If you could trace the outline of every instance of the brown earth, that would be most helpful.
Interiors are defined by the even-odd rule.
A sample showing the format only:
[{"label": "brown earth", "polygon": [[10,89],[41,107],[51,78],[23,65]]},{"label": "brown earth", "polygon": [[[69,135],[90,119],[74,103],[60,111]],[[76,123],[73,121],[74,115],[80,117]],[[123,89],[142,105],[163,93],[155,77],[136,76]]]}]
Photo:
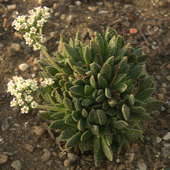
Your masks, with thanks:
[{"label": "brown earth", "polygon": [[[106,170],[133,170],[137,169],[142,170],[153,170],[170,169],[170,141],[163,139],[164,135],[170,132],[170,89],[169,85],[170,81],[170,0],[158,1],[160,0],[105,0],[101,1],[93,0],[83,0],[80,2],[72,0],[46,0],[41,4],[53,8],[53,15],[45,29],[48,40],[47,45],[52,52],[56,48],[60,33],[66,36],[74,36],[77,31],[81,32],[82,38],[88,38],[89,33],[93,31],[100,31],[109,26],[116,29],[120,34],[124,35],[127,41],[136,46],[140,46],[149,56],[147,67],[149,72],[155,77],[157,90],[155,96],[165,102],[161,109],[153,113],[153,119],[146,124],[146,131],[144,141],[134,145],[128,149],[126,154],[122,153],[118,156],[115,152],[115,161],[112,163],[104,161],[102,168],[95,168]],[[0,0],[0,170],[12,170],[12,163],[17,160],[21,165],[23,170],[54,170],[67,169],[63,162],[66,158],[66,154],[60,151],[57,145],[48,131],[46,123],[41,120],[33,113],[26,115],[22,115],[16,110],[12,110],[9,106],[10,96],[5,92],[6,88],[6,84],[13,75],[20,75],[28,77],[37,72],[35,59],[39,59],[39,53],[31,50],[25,43],[20,34],[15,32],[11,25],[16,12],[25,13],[30,9],[39,5],[36,0]],[[73,167],[69,167],[68,169],[75,169],[79,170],[94,169],[93,160],[90,154],[85,155],[78,155],[77,161]],[[18,64],[25,63],[29,64],[29,68],[25,72],[18,70]],[[9,158],[1,164],[3,154]],[[131,33],[130,28],[135,28],[138,33]]]}]

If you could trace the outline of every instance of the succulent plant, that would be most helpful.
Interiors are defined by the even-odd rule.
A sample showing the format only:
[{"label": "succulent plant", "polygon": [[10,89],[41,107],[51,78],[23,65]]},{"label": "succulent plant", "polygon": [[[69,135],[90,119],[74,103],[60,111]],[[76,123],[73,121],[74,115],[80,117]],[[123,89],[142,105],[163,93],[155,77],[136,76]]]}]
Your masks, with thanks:
[{"label": "succulent plant", "polygon": [[152,78],[146,73],[145,64],[146,56],[142,54],[140,50],[136,48],[132,48],[129,44],[125,44],[124,38],[117,34],[115,30],[108,29],[103,33],[95,33],[95,34],[90,41],[81,41],[78,33],[75,38],[65,42],[62,37],[61,39],[55,57],[42,59],[41,64],[43,76],[52,78],[55,82],[52,87],[45,88],[40,92],[44,102],[41,107],[42,111],[38,114],[43,118],[51,120],[50,128],[59,130],[59,140],[65,142],[65,147],[69,149],[72,148],[78,148],[81,152],[92,151],[94,155],[95,166],[99,166],[104,154],[111,162],[113,159],[113,149],[123,146],[134,140],[142,139],[143,135],[143,129],[142,124],[144,120],[150,117],[150,108],[155,108],[154,106],[160,102],[151,97],[154,90],[154,86]]}]

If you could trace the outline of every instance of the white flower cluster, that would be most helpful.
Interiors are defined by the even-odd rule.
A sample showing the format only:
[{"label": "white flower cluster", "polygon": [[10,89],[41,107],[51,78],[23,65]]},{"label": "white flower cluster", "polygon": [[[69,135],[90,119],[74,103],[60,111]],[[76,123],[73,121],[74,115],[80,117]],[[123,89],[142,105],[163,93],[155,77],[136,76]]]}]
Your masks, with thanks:
[{"label": "white flower cluster", "polygon": [[25,79],[21,77],[15,76],[8,82],[7,87],[7,92],[9,92],[14,97],[10,104],[11,107],[17,107],[17,106],[21,107],[21,113],[28,113],[30,109],[33,109],[37,107],[38,105],[38,103],[34,100],[33,95],[40,87],[44,88],[52,85],[53,83],[54,85],[54,80],[50,78],[46,78],[42,79],[38,82],[37,80],[33,79]]},{"label": "white flower cluster", "polygon": [[43,38],[42,30],[44,23],[48,22],[47,21],[50,16],[50,12],[51,12],[50,8],[46,7],[38,7],[33,9],[29,11],[28,10],[28,15],[23,15],[19,16],[13,21],[12,25],[16,30],[24,33],[23,37],[28,45],[33,47],[34,50],[39,50],[41,47],[41,45],[44,41],[44,36]]},{"label": "white flower cluster", "polygon": [[17,107],[17,106],[21,107],[21,113],[28,113],[30,109],[35,108],[36,108],[38,104],[34,101],[33,94],[38,88],[38,84],[36,80],[32,79],[23,79],[22,77],[14,76],[9,82],[7,85],[7,92],[11,93],[14,97],[10,104],[11,107]]},{"label": "white flower cluster", "polygon": [[42,79],[40,83],[41,83],[41,87],[45,87],[50,86],[53,84],[54,84],[54,80],[51,78],[44,78],[46,79]]}]

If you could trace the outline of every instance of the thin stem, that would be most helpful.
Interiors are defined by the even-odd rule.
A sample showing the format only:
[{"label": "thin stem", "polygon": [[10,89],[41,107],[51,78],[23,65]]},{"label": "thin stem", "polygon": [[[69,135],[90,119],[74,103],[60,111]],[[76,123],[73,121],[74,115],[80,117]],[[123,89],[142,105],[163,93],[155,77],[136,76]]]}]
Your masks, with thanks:
[{"label": "thin stem", "polygon": [[46,47],[42,45],[41,44],[41,48],[42,52],[46,57],[49,63],[53,65],[56,65],[52,58],[49,54]]}]

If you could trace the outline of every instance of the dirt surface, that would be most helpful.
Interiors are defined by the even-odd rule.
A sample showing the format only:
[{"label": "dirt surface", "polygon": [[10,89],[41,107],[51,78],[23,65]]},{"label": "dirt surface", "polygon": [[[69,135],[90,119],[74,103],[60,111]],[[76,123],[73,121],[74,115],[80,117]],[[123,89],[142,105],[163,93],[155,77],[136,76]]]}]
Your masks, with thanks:
[{"label": "dirt surface", "polygon": [[[77,31],[81,32],[82,38],[89,38],[89,33],[93,31],[100,31],[109,26],[116,29],[120,34],[124,35],[127,41],[136,46],[140,46],[149,56],[147,66],[148,70],[155,78],[157,90],[155,96],[165,102],[161,109],[153,113],[153,119],[146,123],[146,131],[144,141],[133,145],[128,149],[126,153],[115,154],[115,161],[112,163],[104,160],[102,167],[95,169],[108,170],[162,170],[170,170],[170,90],[170,20],[170,0],[135,0],[105,0],[101,1],[93,0],[84,0],[80,1],[68,0],[48,0],[44,2],[33,0],[0,0],[0,170],[58,170],[63,169],[90,170],[94,170],[93,158],[90,154],[84,155],[67,155],[59,150],[58,146],[54,140],[52,135],[47,129],[47,124],[38,118],[35,113],[24,115],[20,114],[18,110],[12,110],[9,106],[10,96],[5,92],[6,88],[6,84],[13,75],[21,75],[25,77],[34,77],[37,71],[36,61],[42,55],[34,52],[27,46],[19,33],[15,32],[11,25],[13,19],[17,12],[24,14],[27,10],[40,5],[44,5],[53,8],[53,15],[46,26],[45,30],[47,37],[47,44],[51,53],[56,49],[60,32],[66,36],[74,36]],[[24,71],[21,71],[18,66],[22,63],[27,63],[30,67]],[[74,160],[73,167],[69,161],[67,156]],[[135,28],[136,33],[133,33],[132,28]]]}]

